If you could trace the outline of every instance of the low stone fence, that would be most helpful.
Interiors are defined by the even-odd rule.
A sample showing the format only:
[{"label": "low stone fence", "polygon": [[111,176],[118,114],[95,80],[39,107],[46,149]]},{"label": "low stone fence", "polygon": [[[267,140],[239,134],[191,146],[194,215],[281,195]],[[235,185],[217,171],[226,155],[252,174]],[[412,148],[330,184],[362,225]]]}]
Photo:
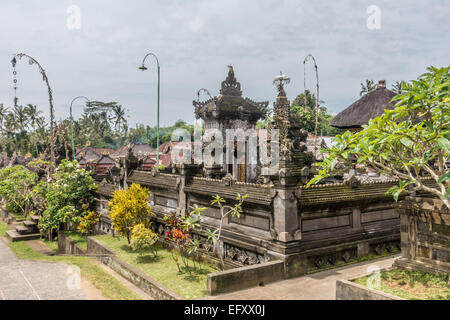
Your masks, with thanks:
[{"label": "low stone fence", "polygon": [[0,218],[5,222],[7,221],[8,217],[8,213],[5,209],[3,205],[1,208],[0,206]]},{"label": "low stone fence", "polygon": [[386,293],[363,286],[347,280],[338,280],[336,283],[336,300],[405,300],[405,299]]},{"label": "low stone fence", "polygon": [[112,251],[106,247],[99,241],[91,237],[87,237],[87,253],[90,255],[115,255],[113,251]]},{"label": "low stone fence", "polygon": [[132,266],[120,260],[115,256],[98,256],[97,259],[112,269],[144,291],[149,294],[154,298],[158,300],[182,300],[183,298],[174,293],[157,282],[149,277],[144,273]]},{"label": "low stone fence", "polygon": [[281,280],[284,278],[284,261],[280,260],[261,264],[243,267],[212,273],[207,275],[207,290],[208,294],[212,295],[240,290]]},{"label": "low stone fence", "polygon": [[182,300],[182,297],[174,293],[157,282],[141,271],[134,267],[117,258],[113,251],[109,249],[99,241],[91,237],[87,237],[87,254],[90,256],[94,256],[104,264],[134,284],[157,300]]},{"label": "low stone fence", "polygon": [[66,254],[79,256],[80,254],[81,256],[86,255],[86,250],[83,249],[78,245],[68,236],[63,232],[59,230],[58,235],[58,254]]},{"label": "low stone fence", "polygon": [[16,221],[16,217],[8,212],[5,208],[6,207],[2,207],[1,209],[0,207],[0,212],[1,212],[0,216],[1,220],[2,220],[7,224],[11,224],[15,222]]}]

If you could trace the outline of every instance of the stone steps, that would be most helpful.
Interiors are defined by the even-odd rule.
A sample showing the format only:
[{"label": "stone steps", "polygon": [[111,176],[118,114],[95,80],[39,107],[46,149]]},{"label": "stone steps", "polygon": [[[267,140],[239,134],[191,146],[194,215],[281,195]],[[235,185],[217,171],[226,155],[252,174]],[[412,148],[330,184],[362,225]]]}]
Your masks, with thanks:
[{"label": "stone steps", "polygon": [[27,234],[19,234],[17,231],[13,230],[10,230],[6,231],[6,237],[10,239],[13,242],[20,241],[35,240],[40,239],[40,235],[39,233]]},{"label": "stone steps", "polygon": [[38,221],[39,223],[40,217],[39,215],[33,215],[31,216],[30,217],[31,221],[36,223],[37,225]]},{"label": "stone steps", "polygon": [[15,231],[16,229],[16,232],[22,235],[29,234],[31,234],[32,233],[30,229],[28,227],[19,225],[20,226],[16,226]]},{"label": "stone steps", "polygon": [[30,233],[39,233],[39,231],[37,223],[33,221],[28,220],[23,222],[24,226],[29,229]]}]

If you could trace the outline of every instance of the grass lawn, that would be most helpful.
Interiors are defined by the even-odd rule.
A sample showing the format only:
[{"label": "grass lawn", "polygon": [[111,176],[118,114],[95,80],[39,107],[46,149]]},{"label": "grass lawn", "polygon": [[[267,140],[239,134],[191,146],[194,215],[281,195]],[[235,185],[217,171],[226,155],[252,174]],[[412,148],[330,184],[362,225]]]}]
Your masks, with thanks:
[{"label": "grass lawn", "polygon": [[1,221],[0,222],[0,237],[4,237],[6,235],[6,231],[9,230],[8,226],[4,223]]},{"label": "grass lawn", "polygon": [[[416,270],[400,269],[392,269],[381,273],[381,288],[378,290],[409,300],[450,300],[450,288],[448,284],[448,275],[438,275]],[[369,276],[365,276],[354,281],[356,283],[367,287],[367,280]]]},{"label": "grass lawn", "polygon": [[[9,246],[20,259],[45,261],[52,262],[62,262],[71,265],[75,265],[79,267],[81,271],[81,275],[87,279],[97,288],[102,291],[104,297],[115,300],[140,300],[141,298],[121,284],[119,281],[110,275],[93,260],[93,258],[77,256],[49,256],[41,254],[35,251],[25,242],[21,241],[22,242],[10,242]],[[0,222],[0,236],[4,236],[4,230],[8,230],[7,226],[4,223]],[[53,243],[45,242],[53,251],[57,242],[54,241]]]},{"label": "grass lawn", "polygon": [[87,250],[87,238],[80,233],[75,231],[64,231],[64,232],[69,238],[73,240],[75,244],[79,245],[82,249]]},{"label": "grass lawn", "polygon": [[180,258],[180,265],[182,265],[182,273],[179,272],[175,262],[172,258],[170,251],[159,246],[157,257],[155,257],[150,253],[141,257],[137,252],[133,252],[127,242],[126,238],[117,236],[113,238],[111,235],[103,235],[94,237],[103,243],[116,253],[117,257],[121,260],[139,269],[164,286],[186,299],[198,299],[203,297],[206,292],[206,274],[217,271],[213,267],[202,264],[200,272],[199,268],[193,270],[191,260],[189,263],[191,267],[188,271],[183,265]]}]

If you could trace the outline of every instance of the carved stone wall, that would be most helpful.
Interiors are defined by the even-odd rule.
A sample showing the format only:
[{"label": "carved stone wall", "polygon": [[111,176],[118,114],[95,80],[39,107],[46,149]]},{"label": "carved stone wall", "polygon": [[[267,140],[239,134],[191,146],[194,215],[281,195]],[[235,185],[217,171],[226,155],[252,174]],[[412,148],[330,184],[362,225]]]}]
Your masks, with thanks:
[{"label": "carved stone wall", "polygon": [[404,200],[400,206],[401,220],[401,235],[402,257],[398,263],[399,266],[404,266],[416,268],[434,272],[441,272],[450,273],[450,212],[438,199],[416,198],[409,197]]},{"label": "carved stone wall", "polygon": [[[224,221],[223,233],[225,262],[228,268],[254,264],[281,259],[298,262],[291,264],[290,272],[293,276],[305,273],[308,268],[318,268],[331,265],[340,261],[349,261],[363,256],[397,247],[399,240],[399,217],[391,197],[384,194],[395,182],[379,184],[363,184],[351,190],[353,197],[349,196],[349,187],[343,184],[306,189],[299,187],[292,187],[288,195],[272,186],[196,177],[187,175],[161,174],[139,171],[133,171],[128,178],[129,183],[138,183],[150,189],[152,195],[148,201],[156,215],[153,227],[154,231],[162,235],[166,230],[164,215],[175,211],[179,214],[186,213],[193,204],[207,208],[201,227],[195,235],[202,240],[201,253],[212,255],[212,243],[207,241],[205,230],[217,228],[220,222],[218,210],[210,207],[211,198],[217,194],[225,198],[228,204],[233,204],[237,193],[248,195],[243,205],[243,213],[239,219],[230,217]],[[105,214],[98,225],[101,232],[112,232],[111,223]],[[113,188],[103,186],[98,190],[100,199],[107,199],[111,197]],[[328,199],[334,193],[342,195]],[[364,196],[370,191],[371,197]]]}]

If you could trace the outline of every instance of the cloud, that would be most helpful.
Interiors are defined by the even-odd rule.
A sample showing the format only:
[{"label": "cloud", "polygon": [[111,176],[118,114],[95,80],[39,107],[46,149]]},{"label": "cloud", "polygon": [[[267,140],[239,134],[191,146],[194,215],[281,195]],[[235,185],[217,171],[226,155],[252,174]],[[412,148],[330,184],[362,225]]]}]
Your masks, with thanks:
[{"label": "cloud", "polygon": [[[84,95],[97,100],[117,101],[130,110],[131,127],[137,122],[152,125],[156,124],[156,75],[155,62],[149,60],[149,71],[143,72],[137,69],[144,55],[151,51],[158,55],[161,65],[161,124],[169,125],[179,118],[194,121],[192,102],[199,88],[206,88],[214,95],[218,94],[220,83],[226,76],[228,64],[232,63],[245,95],[255,100],[275,100],[276,93],[271,80],[281,70],[293,79],[287,90],[290,100],[303,90],[303,58],[311,52],[316,58],[319,69],[321,96],[331,111],[336,113],[345,108],[359,97],[359,84],[367,78],[388,80],[388,84],[398,80],[416,78],[430,64],[438,66],[448,64],[450,45],[448,18],[450,11],[446,1],[366,1],[324,1],[239,0],[157,1],[131,0],[124,2],[76,0],[78,1],[15,1],[9,0],[0,3],[0,22],[4,30],[0,52],[0,103],[11,104],[14,95],[10,61],[13,53],[23,51],[35,57],[47,71],[54,93],[57,119],[67,117],[69,103],[76,95]],[[45,87],[35,67],[22,62],[18,66],[18,94],[21,102],[37,104],[47,115],[48,104]],[[367,6],[377,4],[381,10],[381,30],[370,30],[366,28]],[[81,30],[67,30],[67,8],[73,4],[81,7]],[[307,84],[310,89],[315,87],[313,69],[307,68]],[[74,114],[81,114],[81,105]]]}]

